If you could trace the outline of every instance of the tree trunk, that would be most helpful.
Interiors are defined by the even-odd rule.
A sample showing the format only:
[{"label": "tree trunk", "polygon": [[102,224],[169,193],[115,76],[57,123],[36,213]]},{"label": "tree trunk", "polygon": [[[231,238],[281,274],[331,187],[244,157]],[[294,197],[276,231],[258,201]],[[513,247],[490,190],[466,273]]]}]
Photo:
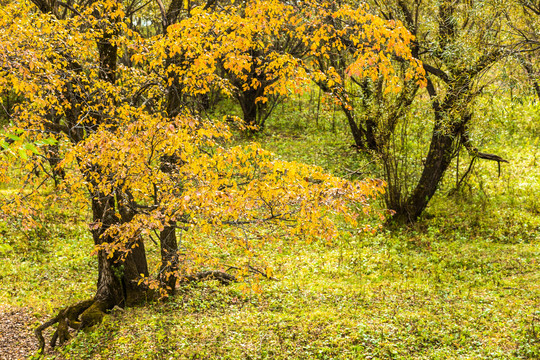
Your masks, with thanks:
[{"label": "tree trunk", "polygon": [[[260,116],[259,115],[260,110],[258,105],[255,101],[259,95],[257,90],[247,90],[240,93],[238,98],[243,114],[243,118],[245,125],[255,127],[260,125],[258,122]],[[254,131],[261,130],[254,128],[249,130]]]},{"label": "tree trunk", "polygon": [[[148,276],[148,269],[144,245],[141,238],[133,239],[133,244],[124,244],[127,248],[127,254],[109,253],[103,249],[98,250],[98,273],[97,290],[91,306],[82,312],[80,316],[82,327],[91,326],[101,321],[105,311],[117,306],[125,307],[138,303],[147,298],[147,290],[144,285],[138,283],[141,275]],[[119,193],[115,194],[94,193],[91,201],[93,217],[93,223],[96,227],[92,232],[95,246],[114,243],[116,239],[104,234],[107,229],[122,222],[129,222],[134,216],[121,207],[124,200]],[[119,48],[111,41],[114,34],[105,32],[104,36],[98,40],[97,44],[99,56],[99,79],[114,84],[116,80],[117,62],[118,58],[117,53]],[[108,120],[98,115],[95,120],[96,125]],[[99,169],[92,167],[90,172],[99,173]],[[119,218],[116,213],[116,209],[121,214]],[[100,101],[107,101],[107,99],[100,99]],[[99,188],[94,184],[94,189]]]},{"label": "tree trunk", "polygon": [[[80,329],[92,326],[101,322],[105,312],[116,306],[124,307],[136,304],[147,299],[148,291],[145,285],[139,282],[141,276],[149,276],[144,244],[141,237],[137,237],[128,244],[124,244],[127,249],[127,253],[110,253],[101,247],[98,251],[98,276],[96,293],[92,299],[69,306],[59,312],[57,316],[43,324],[35,330],[42,352],[45,346],[42,331],[58,322],[58,327],[50,341],[53,348],[58,340],[61,344],[70,338],[68,327]],[[92,198],[91,202],[92,212],[92,233],[94,245],[113,244],[117,239],[104,233],[112,226],[131,221],[133,217],[123,206],[123,199],[121,194],[113,192],[105,194],[91,190]],[[79,109],[81,101],[89,101],[80,98],[74,90],[72,84],[68,82],[63,92],[70,103],[65,112],[67,123],[71,125],[66,132],[72,142],[76,144],[83,141],[85,137],[100,125],[110,120],[102,114],[94,114],[94,123],[85,128],[77,126],[77,131],[70,130],[80,121]],[[104,35],[97,42],[99,58],[99,80],[114,84],[116,80],[117,62],[117,47],[113,42],[114,33],[104,29]],[[81,172],[88,176],[87,181],[93,185],[93,189],[99,188],[94,177],[101,178],[98,166],[89,165]],[[115,104],[113,97],[101,96],[91,100],[106,106]],[[40,9],[44,12],[50,12],[51,8],[46,1],[36,0],[33,2],[44,5]],[[80,67],[75,63],[69,63],[69,67]],[[96,11],[95,16],[102,17],[100,13]]]},{"label": "tree trunk", "polygon": [[[159,239],[160,241],[161,263],[158,279],[161,285],[170,295],[174,294],[176,285],[177,278],[175,274],[178,272],[178,245],[176,235],[176,222],[172,221],[160,231]],[[185,101],[178,75],[172,71],[168,73],[168,78],[172,80],[167,88],[167,114],[170,119],[173,119],[180,114]],[[184,2],[179,0],[172,0],[168,9],[162,20],[163,22],[163,32],[166,36],[168,27],[178,21]],[[179,164],[180,157],[175,155],[161,157],[161,171],[171,174]],[[166,61],[166,69],[175,64],[180,64],[182,59],[181,55],[172,56],[168,55]]]},{"label": "tree trunk", "polygon": [[529,59],[524,59],[526,58],[522,57],[521,60],[522,65],[526,71],[529,79],[531,82],[534,90],[537,96],[538,100],[540,100],[540,84],[539,84],[537,75],[534,70],[533,66]]},{"label": "tree trunk", "polygon": [[[147,295],[147,288],[142,284],[138,284],[141,275],[148,277],[148,268],[144,244],[141,238],[137,238],[130,244],[125,244],[128,249],[128,254],[115,253],[111,255],[104,250],[98,250],[98,275],[97,290],[94,300],[103,304],[106,311],[117,305],[122,307],[134,305],[146,299]],[[104,244],[113,243],[115,239],[103,234],[107,229],[122,222],[129,222],[130,218],[119,218],[116,214],[115,199],[113,195],[99,194],[92,199],[93,223],[102,225],[93,231],[94,244],[98,246]],[[120,214],[124,215],[123,211],[119,209]]]},{"label": "tree trunk", "polygon": [[416,221],[424,210],[435,193],[442,178],[452,159],[452,150],[455,137],[449,134],[445,135],[434,129],[431,141],[430,147],[420,179],[412,194],[409,197],[404,204],[396,204],[394,220],[400,223],[408,223]]},{"label": "tree trunk", "polygon": [[159,280],[163,288],[172,296],[175,292],[177,277],[177,272],[179,268],[178,259],[178,245],[176,233],[176,223],[171,223],[170,225],[165,227],[160,233],[160,238],[161,264],[159,276]]},{"label": "tree trunk", "polygon": [[[472,81],[465,80],[451,84],[447,89],[446,95],[441,103],[436,100],[437,94],[432,81],[428,79],[427,89],[432,99],[432,106],[435,116],[435,123],[432,133],[429,151],[424,163],[424,167],[420,179],[412,193],[402,204],[393,204],[392,209],[396,211],[392,221],[400,223],[414,223],[422,213],[435,193],[454,156],[454,144],[459,135],[463,133],[467,123],[471,120],[472,114],[468,112],[467,107],[470,101]],[[459,110],[458,119],[451,115]]]},{"label": "tree trunk", "polygon": [[353,110],[347,108],[347,105],[341,100],[341,107],[347,119],[351,133],[355,142],[356,147],[359,149],[365,149],[365,141],[364,132],[362,128],[358,126],[355,120],[355,116],[354,115]]}]

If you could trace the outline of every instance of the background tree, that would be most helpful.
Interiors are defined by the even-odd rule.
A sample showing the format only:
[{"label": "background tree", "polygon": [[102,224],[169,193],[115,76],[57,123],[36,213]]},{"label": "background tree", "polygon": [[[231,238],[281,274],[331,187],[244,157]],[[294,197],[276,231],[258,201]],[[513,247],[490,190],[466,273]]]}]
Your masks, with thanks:
[{"label": "background tree", "polygon": [[538,99],[540,100],[540,74],[538,56],[540,49],[540,35],[538,31],[540,24],[540,3],[530,0],[518,0],[517,4],[509,9],[506,14],[510,24],[511,31],[515,40],[510,45],[516,54],[519,63],[523,68],[532,87]]},{"label": "background tree", "polygon": [[[177,24],[168,28],[168,50],[175,61],[169,65],[170,72],[178,79],[178,96],[191,97],[218,91],[236,100],[240,106],[245,124],[254,130],[263,127],[265,121],[276,104],[291,91],[299,88],[306,79],[304,68],[301,63],[302,43],[294,34],[295,28],[300,20],[292,7],[276,1],[258,1],[239,5],[235,4],[224,4],[216,8],[212,2],[196,7],[191,8],[189,17]],[[163,46],[163,42],[157,42],[156,46]],[[160,66],[157,62],[149,66]]]},{"label": "background tree", "polygon": [[[302,21],[301,15],[292,7],[278,1],[272,2],[262,2],[257,1],[248,3],[241,7],[235,6],[236,13],[229,21],[232,26],[226,30],[229,34],[245,42],[221,55],[218,61],[219,67],[231,86],[232,95],[241,106],[244,123],[252,129],[262,129],[276,105],[286,97],[301,91],[307,80],[306,75],[301,62],[307,52],[299,34],[299,25]],[[217,16],[224,17],[226,13],[220,12]]]},{"label": "background tree", "polygon": [[[380,15],[388,20],[401,20],[415,37],[413,52],[423,63],[423,68],[427,75],[427,89],[432,105],[433,127],[428,149],[422,164],[422,171],[409,189],[405,184],[412,181],[402,178],[410,176],[408,171],[400,171],[399,166],[406,165],[395,157],[400,149],[388,149],[383,152],[382,163],[389,186],[387,205],[396,212],[394,219],[399,222],[414,222],[424,210],[435,192],[452,160],[463,146],[473,155],[499,161],[504,160],[496,155],[480,153],[475,148],[469,136],[469,129],[474,118],[473,107],[474,100],[481,90],[480,81],[486,70],[507,54],[501,47],[504,12],[500,4],[487,2],[477,3],[441,0],[433,3],[426,3],[415,1],[373,2]],[[410,94],[414,94],[418,88],[403,86],[401,96],[398,100],[398,110],[402,104],[407,109],[412,101]],[[374,86],[371,95],[374,99],[383,99],[382,89]],[[395,133],[396,125],[387,128],[389,137],[400,138],[404,133]],[[397,112],[401,118],[406,114]],[[404,143],[393,141],[393,144]]]},{"label": "background tree", "polygon": [[[398,81],[399,74],[392,68],[389,55],[398,56],[411,65],[404,75],[416,78],[419,65],[412,58],[408,45],[411,38],[409,33],[398,24],[387,22],[368,13],[366,8],[341,5],[329,1],[290,5],[277,1],[259,2],[238,5],[223,6],[219,11],[206,6],[192,9],[189,19],[170,29],[171,36],[189,40],[171,45],[171,52],[182,58],[183,64],[175,64],[186,93],[202,93],[217,88],[239,101],[246,125],[260,127],[278,102],[292,94],[303,92],[311,79],[327,89],[333,88],[339,102],[348,110],[349,106],[341,85],[346,73],[361,78],[374,76],[378,70],[388,82],[387,90]],[[337,55],[346,52],[347,56],[341,68],[334,63]],[[358,128],[353,118],[352,127]]]},{"label": "background tree", "polygon": [[[391,19],[385,22],[380,18],[369,13],[367,4],[361,4],[356,7],[340,6],[331,2],[320,2],[317,10],[319,22],[313,24],[314,40],[312,57],[313,67],[323,75],[315,77],[315,82],[326,92],[334,97],[345,116],[357,148],[382,153],[402,111],[409,106],[423,80],[424,72],[417,58],[417,51],[413,45],[414,29],[410,33],[400,20]],[[361,29],[369,29],[367,35],[361,32]],[[381,44],[394,44],[397,46],[381,46]],[[401,63],[396,63],[395,58],[402,59]]]}]

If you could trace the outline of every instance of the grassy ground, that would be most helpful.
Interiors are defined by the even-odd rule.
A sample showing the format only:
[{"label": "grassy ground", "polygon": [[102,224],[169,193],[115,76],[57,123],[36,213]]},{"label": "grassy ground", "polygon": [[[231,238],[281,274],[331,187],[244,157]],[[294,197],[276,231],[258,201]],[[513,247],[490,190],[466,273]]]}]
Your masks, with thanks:
[{"label": "grassy ground", "polygon": [[[373,236],[346,236],[330,244],[306,244],[287,240],[267,246],[261,253],[274,268],[279,281],[263,281],[263,294],[244,293],[239,285],[224,287],[210,282],[182,289],[179,295],[167,302],[113,313],[95,331],[79,333],[66,347],[46,357],[62,359],[379,359],[540,359],[540,259],[539,144],[540,125],[538,106],[497,103],[487,99],[478,106],[489,121],[489,128],[481,122],[474,135],[483,148],[511,160],[498,177],[496,163],[477,163],[462,190],[449,195],[456,182],[451,172],[421,221],[412,228],[381,232]],[[93,296],[96,262],[89,253],[91,242],[82,214],[73,217],[65,210],[65,216],[51,218],[47,230],[26,239],[7,227],[1,229],[0,301],[5,304],[32,309],[37,316],[52,315],[55,309]],[[282,158],[320,165],[332,172],[347,176],[377,175],[370,160],[355,151],[339,117],[326,110],[319,119],[319,130],[315,129],[314,106],[301,109],[278,109],[264,135],[256,139]],[[465,155],[458,166],[462,175],[469,164]],[[58,209],[69,209],[57,203]]]}]

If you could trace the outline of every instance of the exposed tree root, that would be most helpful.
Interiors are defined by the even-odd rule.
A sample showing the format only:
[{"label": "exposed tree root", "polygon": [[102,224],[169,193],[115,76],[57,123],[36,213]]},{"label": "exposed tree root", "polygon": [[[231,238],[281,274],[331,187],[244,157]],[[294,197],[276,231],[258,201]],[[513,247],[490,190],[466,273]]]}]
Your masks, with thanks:
[{"label": "exposed tree root", "polygon": [[[39,342],[39,353],[43,354],[46,344],[43,331],[52,326],[58,324],[57,328],[53,334],[49,344],[51,348],[65,344],[71,337],[69,329],[80,330],[91,327],[100,323],[105,315],[113,306],[113,304],[93,299],[80,302],[74,305],[65,308],[59,311],[57,315],[33,330]],[[236,277],[223,271],[213,270],[209,270],[196,273],[182,278],[186,282],[197,282],[209,280],[217,280],[225,286],[237,281]]]},{"label": "exposed tree root", "polygon": [[43,336],[43,331],[57,323],[59,324],[51,339],[49,347],[54,348],[57,344],[62,345],[70,339],[69,328],[77,330],[92,326],[100,322],[104,314],[104,304],[98,301],[92,300],[86,300],[60,310],[58,314],[53,318],[36,328],[34,332],[39,342],[39,352],[43,353],[45,349],[45,340]]}]

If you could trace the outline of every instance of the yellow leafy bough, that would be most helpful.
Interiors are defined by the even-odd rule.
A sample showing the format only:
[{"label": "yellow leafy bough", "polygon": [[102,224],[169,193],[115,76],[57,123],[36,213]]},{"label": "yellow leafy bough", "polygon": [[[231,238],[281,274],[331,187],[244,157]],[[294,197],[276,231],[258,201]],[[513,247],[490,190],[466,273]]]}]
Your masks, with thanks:
[{"label": "yellow leafy bough", "polygon": [[[190,16],[166,28],[166,32],[142,38],[141,30],[130,24],[121,1],[96,1],[88,5],[66,5],[34,0],[39,9],[25,1],[9,3],[0,11],[0,90],[15,93],[20,100],[3,133],[12,141],[2,143],[0,181],[19,185],[17,191],[1,194],[0,203],[4,221],[17,216],[27,228],[38,226],[45,198],[61,197],[92,211],[90,227],[100,267],[95,298],[67,307],[35,331],[44,349],[43,328],[59,323],[51,344],[68,339],[68,326],[80,329],[98,323],[105,312],[116,306],[128,306],[156,296],[171,294],[179,282],[212,277],[224,282],[241,280],[247,276],[260,245],[286,237],[330,241],[338,235],[340,226],[360,232],[376,230],[378,221],[369,222],[370,200],[383,191],[382,181],[348,181],[328,174],[316,167],[279,160],[256,144],[240,147],[231,145],[230,117],[225,121],[200,116],[181,102],[217,88],[226,94],[265,86],[258,102],[273,94],[285,95],[294,84],[300,92],[302,83],[332,79],[338,86],[344,79],[336,73],[322,73],[313,60],[341,46],[357,46],[356,60],[348,71],[367,76],[374,70],[393,77],[392,68],[385,65],[389,56],[399,56],[417,64],[406,48],[412,37],[398,24],[387,23],[367,13],[365,9],[338,8],[332,3],[319,2],[297,9],[278,1],[256,1],[241,9],[233,4],[219,11],[203,6],[190,10]],[[146,246],[151,238],[160,247],[161,261],[156,275],[148,269]],[[303,47],[302,56],[274,50],[275,38],[287,36]],[[234,276],[221,270],[223,254],[236,254],[238,273]],[[330,17],[341,23],[339,30],[325,19]],[[235,81],[222,76],[220,69],[234,75]],[[268,268],[258,272],[270,277],[273,271]],[[256,49],[265,59],[251,56]],[[266,77],[252,77],[258,72]]]}]

